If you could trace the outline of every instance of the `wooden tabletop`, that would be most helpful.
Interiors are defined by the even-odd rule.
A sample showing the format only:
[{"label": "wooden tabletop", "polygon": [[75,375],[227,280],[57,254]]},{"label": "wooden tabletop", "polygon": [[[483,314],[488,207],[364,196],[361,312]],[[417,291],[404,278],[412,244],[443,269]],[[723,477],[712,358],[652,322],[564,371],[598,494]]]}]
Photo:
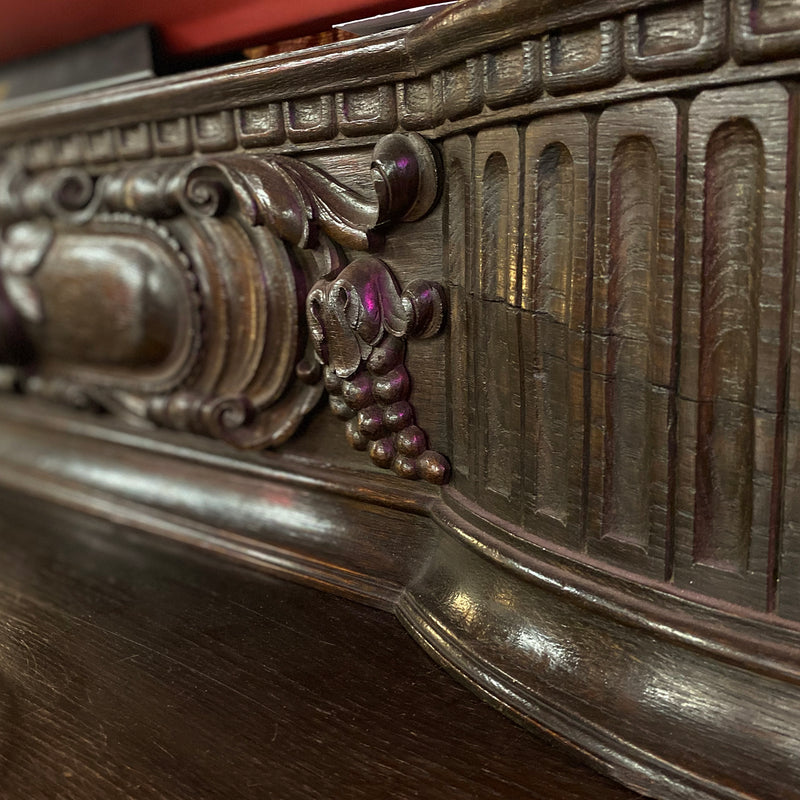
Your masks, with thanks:
[{"label": "wooden tabletop", "polygon": [[516,798],[621,800],[638,796],[581,764],[550,741],[530,734],[480,701],[427,658],[391,615],[319,591],[240,569],[105,523],[4,494],[0,496],[0,625],[0,795],[7,800],[116,798],[329,800],[335,798]]}]

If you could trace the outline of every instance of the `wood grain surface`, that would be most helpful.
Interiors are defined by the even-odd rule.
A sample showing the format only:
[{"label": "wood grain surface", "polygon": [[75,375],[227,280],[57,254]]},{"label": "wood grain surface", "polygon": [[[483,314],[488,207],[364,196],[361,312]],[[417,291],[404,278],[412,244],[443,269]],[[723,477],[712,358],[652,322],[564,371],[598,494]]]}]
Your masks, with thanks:
[{"label": "wood grain surface", "polygon": [[116,798],[328,800],[332,798],[509,798],[621,800],[638,796],[577,763],[550,742],[532,736],[492,710],[442,672],[411,641],[391,615],[314,590],[220,564],[177,547],[170,549],[114,526],[3,493],[0,556],[0,730],[0,795],[7,800]]},{"label": "wood grain surface", "polygon": [[[412,636],[462,682],[531,726],[573,743],[575,756],[659,800],[786,800],[800,796],[800,281],[796,272],[800,175],[800,4],[794,0],[466,0],[414,29],[126,86],[0,115],[0,486],[394,611]],[[299,716],[290,741],[275,733],[275,772],[299,795],[350,796],[371,768],[375,783],[363,790],[372,797],[446,786],[448,796],[465,796],[507,762],[509,795],[558,797],[559,788],[539,780],[540,759],[505,748],[505,737],[425,678],[405,700],[392,689],[392,708],[378,689],[413,673],[390,619],[330,617],[327,604],[303,617],[306,600],[286,600],[287,629],[309,632],[302,669],[299,652],[274,633],[217,631],[221,598],[272,596],[229,569],[175,572],[173,590],[158,589],[165,561],[148,548],[135,559],[141,574],[107,565],[90,577],[79,570],[70,543],[88,524],[39,511],[17,525],[4,558],[24,562],[21,537],[30,531],[58,531],[60,562],[7,590],[21,604],[35,590],[61,615],[32,622],[26,645],[45,635],[37,663],[60,665],[71,688],[77,664],[102,664],[121,699],[70,708],[80,735],[114,718],[112,708],[176,715],[155,737],[170,753],[178,720],[214,743],[193,768],[207,786],[207,775],[248,774],[234,730],[272,748],[273,718],[253,722],[254,711],[214,687],[189,691],[159,647],[203,648],[202,673],[259,700],[264,708],[287,708],[292,686],[313,687],[310,709],[330,693],[369,710],[350,727],[323,727],[316,709]],[[129,652],[116,654],[69,619],[87,613],[138,646],[142,642],[159,677],[174,676],[179,713],[161,685],[128,673]],[[240,659],[213,666],[232,635],[255,671],[244,674]],[[51,729],[37,757],[70,739]],[[103,750],[73,760],[100,773]],[[184,360],[172,332],[183,330],[194,347]],[[326,676],[347,663],[363,682]],[[148,275],[172,275],[150,299]],[[27,536],[34,564],[44,533]],[[116,776],[128,761],[117,752],[109,763]],[[140,364],[162,364],[160,384]],[[136,385],[116,385],[121,364]],[[269,452],[238,452],[227,445],[272,448]],[[138,705],[119,686],[135,688]]]}]

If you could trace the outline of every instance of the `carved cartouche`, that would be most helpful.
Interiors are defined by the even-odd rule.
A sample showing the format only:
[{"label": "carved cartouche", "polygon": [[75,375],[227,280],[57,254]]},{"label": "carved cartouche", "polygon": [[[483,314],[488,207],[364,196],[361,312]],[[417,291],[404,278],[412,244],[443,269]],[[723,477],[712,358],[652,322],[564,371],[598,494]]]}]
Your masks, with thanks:
[{"label": "carved cartouche", "polygon": [[[33,174],[11,162],[0,168],[0,359],[7,364],[27,363],[15,382],[24,389],[54,399],[102,408],[130,419],[213,436],[245,448],[270,447],[287,440],[324,391],[322,366],[332,357],[335,374],[342,379],[371,374],[378,392],[377,352],[397,353],[394,371],[403,372],[404,339],[438,332],[442,321],[440,289],[414,283],[401,294],[388,267],[375,259],[357,260],[342,270],[343,250],[371,250],[380,239],[382,226],[424,216],[438,199],[439,177],[435,152],[417,134],[391,134],[378,141],[372,157],[373,193],[358,193],[315,166],[292,157],[233,154],[130,166],[96,175],[76,168]],[[424,434],[405,416],[369,445],[373,460],[404,475],[442,482],[448,470],[442,456],[428,454]],[[304,310],[306,288],[317,282],[309,297],[310,339]],[[395,400],[405,402],[410,387],[406,376]],[[341,310],[337,299],[343,291],[349,299]],[[321,299],[334,273],[332,294]],[[397,449],[397,457],[389,458],[389,445]],[[354,428],[350,441],[361,443]]]}]

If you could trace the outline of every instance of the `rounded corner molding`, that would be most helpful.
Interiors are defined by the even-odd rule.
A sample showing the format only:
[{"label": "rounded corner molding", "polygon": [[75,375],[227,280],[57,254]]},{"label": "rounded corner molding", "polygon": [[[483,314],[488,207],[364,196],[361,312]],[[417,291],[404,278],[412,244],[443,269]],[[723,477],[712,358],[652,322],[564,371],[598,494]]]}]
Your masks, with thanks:
[{"label": "rounded corner molding", "polygon": [[[599,770],[650,797],[666,800],[739,800],[795,797],[800,776],[795,722],[800,704],[800,672],[797,665],[797,629],[778,631],[759,615],[741,615],[634,581],[631,576],[589,564],[580,558],[532,547],[455,501],[449,490],[433,512],[439,530],[433,554],[399,598],[396,614],[412,636],[439,664],[522,724],[556,736],[587,757]],[[775,769],[754,772],[768,757]]]}]

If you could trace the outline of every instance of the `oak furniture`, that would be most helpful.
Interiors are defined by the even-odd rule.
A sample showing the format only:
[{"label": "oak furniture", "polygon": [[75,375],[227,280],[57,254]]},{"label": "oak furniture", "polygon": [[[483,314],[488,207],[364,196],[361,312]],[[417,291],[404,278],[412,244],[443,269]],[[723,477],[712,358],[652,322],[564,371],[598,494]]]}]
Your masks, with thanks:
[{"label": "oak furniture", "polygon": [[[466,0],[412,28],[8,111],[0,117],[0,356],[4,394],[0,419],[0,476],[11,521],[2,523],[12,553],[26,546],[21,526],[31,526],[37,560],[78,546],[58,540],[53,527],[80,528],[74,513],[102,519],[110,549],[134,530],[392,612],[423,650],[469,688],[523,725],[552,734],[578,758],[649,798],[800,798],[800,325],[797,294],[799,4],[791,0],[566,0]],[[285,588],[195,566],[188,549],[153,568],[207,583],[225,610],[238,591],[301,603],[306,590]],[[395,641],[373,612],[314,594],[311,630],[327,606],[345,630],[372,625],[384,643]],[[609,798],[628,792],[586,772],[572,784]],[[534,791],[519,738],[504,731],[519,752],[520,785],[487,797]],[[71,586],[55,569],[56,590],[102,580],[102,566]],[[418,795],[435,797],[448,777],[438,774]],[[156,593],[145,596],[148,620],[158,618]],[[30,497],[52,510],[30,512]]]}]

